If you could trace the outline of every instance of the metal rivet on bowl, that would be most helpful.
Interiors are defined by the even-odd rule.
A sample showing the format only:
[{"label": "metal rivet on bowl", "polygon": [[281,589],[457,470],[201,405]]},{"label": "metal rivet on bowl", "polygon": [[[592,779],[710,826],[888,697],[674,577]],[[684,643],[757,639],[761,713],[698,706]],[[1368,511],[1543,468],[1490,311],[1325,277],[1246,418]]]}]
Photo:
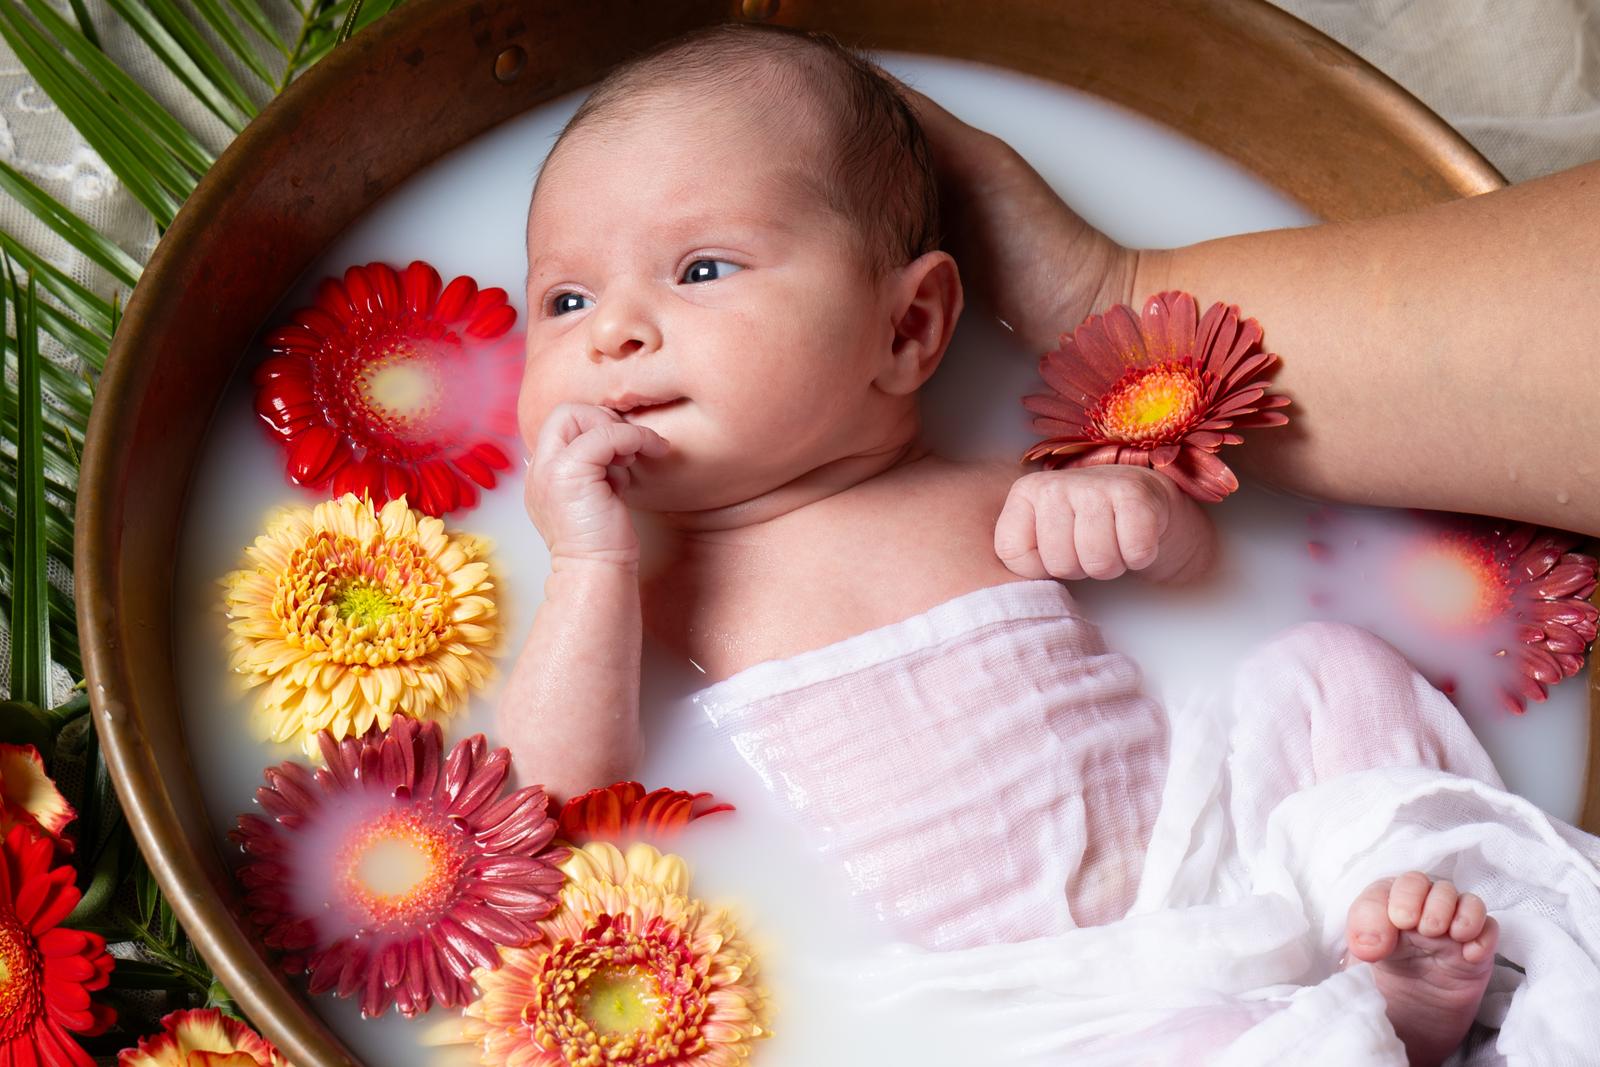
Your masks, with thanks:
[{"label": "metal rivet on bowl", "polygon": [[777,13],[780,5],[780,0],[742,0],[742,13],[745,18],[755,20],[764,20],[769,19]]},{"label": "metal rivet on bowl", "polygon": [[494,63],[494,76],[499,82],[508,84],[515,81],[521,74],[527,59],[527,52],[520,46],[512,46],[500,52]]}]

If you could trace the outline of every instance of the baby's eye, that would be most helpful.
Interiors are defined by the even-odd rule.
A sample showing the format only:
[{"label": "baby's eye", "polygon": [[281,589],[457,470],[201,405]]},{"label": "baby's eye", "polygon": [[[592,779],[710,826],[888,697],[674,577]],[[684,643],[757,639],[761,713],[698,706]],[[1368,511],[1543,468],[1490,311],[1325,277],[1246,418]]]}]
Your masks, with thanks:
[{"label": "baby's eye", "polygon": [[569,292],[564,292],[556,295],[551,302],[551,315],[560,315],[570,312],[580,310],[592,301],[580,294]]},{"label": "baby's eye", "polygon": [[681,281],[685,283],[693,283],[717,280],[727,275],[742,269],[739,265],[726,261],[707,259],[699,259],[690,264],[685,271]]}]

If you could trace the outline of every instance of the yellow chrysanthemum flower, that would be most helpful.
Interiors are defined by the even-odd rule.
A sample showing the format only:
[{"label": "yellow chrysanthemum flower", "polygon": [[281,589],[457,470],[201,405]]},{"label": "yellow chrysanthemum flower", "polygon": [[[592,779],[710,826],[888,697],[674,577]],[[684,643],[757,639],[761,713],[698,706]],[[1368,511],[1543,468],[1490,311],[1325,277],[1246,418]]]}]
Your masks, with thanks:
[{"label": "yellow chrysanthemum flower", "polygon": [[473,972],[482,996],[467,1007],[460,1036],[477,1046],[482,1063],[495,1067],[592,1067],[652,1064],[661,1067],[731,1067],[748,1060],[755,1040],[767,1035],[765,994],[751,984],[755,963],[726,910],[711,911],[688,895],[690,873],[684,861],[639,842],[623,853],[610,843],[596,842],[574,850],[562,867],[567,877],[556,912],[540,923],[543,940],[527,948],[501,948],[502,968]]},{"label": "yellow chrysanthemum flower", "polygon": [[446,533],[441,520],[412,512],[401,497],[377,510],[371,502],[349,495],[314,506],[282,508],[246,553],[247,567],[225,577],[232,668],[260,690],[257,709],[268,737],[277,743],[298,740],[308,756],[317,756],[316,733],[326,729],[336,740],[387,727],[394,713],[430,720],[451,714],[491,673],[488,655],[498,636],[497,612],[484,541],[467,535]]}]

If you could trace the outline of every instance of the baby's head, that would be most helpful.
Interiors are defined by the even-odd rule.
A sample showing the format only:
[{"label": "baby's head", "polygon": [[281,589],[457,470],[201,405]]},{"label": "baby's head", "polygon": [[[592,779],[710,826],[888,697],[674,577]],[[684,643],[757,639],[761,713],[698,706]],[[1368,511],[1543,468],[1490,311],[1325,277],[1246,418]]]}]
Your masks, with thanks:
[{"label": "baby's head", "polygon": [[668,456],[640,462],[627,497],[631,506],[654,511],[697,511],[747,501],[839,459],[899,451],[916,436],[916,391],[937,366],[962,305],[954,262],[938,250],[938,204],[926,141],[895,83],[876,67],[825,39],[772,28],[723,26],[684,37],[613,72],[575,114],[553,149],[535,188],[529,219],[528,358],[519,411],[528,440],[561,401],[616,406],[668,401],[672,404],[624,416],[658,431],[672,446]]}]

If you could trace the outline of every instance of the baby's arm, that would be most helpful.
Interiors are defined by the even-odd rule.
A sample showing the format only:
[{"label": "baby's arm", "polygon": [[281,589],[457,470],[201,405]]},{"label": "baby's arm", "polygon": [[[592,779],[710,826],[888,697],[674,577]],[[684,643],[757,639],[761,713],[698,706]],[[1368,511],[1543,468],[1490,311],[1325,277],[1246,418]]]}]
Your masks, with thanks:
[{"label": "baby's arm", "polygon": [[651,430],[625,422],[614,411],[590,405],[558,406],[541,428],[527,476],[526,500],[529,513],[550,550],[551,572],[528,639],[509,678],[497,710],[499,736],[508,746],[525,783],[542,783],[550,793],[562,798],[630,776],[640,753],[639,698],[642,627],[638,576],[639,544],[629,512],[617,493],[629,483],[628,467],[639,455],[658,456],[667,452],[667,442]]},{"label": "baby's arm", "polygon": [[1215,533],[1211,522],[1196,502],[1184,495],[1170,479],[1150,469],[1121,464],[1029,473],[1013,483],[995,530],[995,552],[1010,570],[1026,578],[1109,579],[1133,569],[1153,581],[1178,583],[1195,580],[1208,572],[1215,558]]}]

